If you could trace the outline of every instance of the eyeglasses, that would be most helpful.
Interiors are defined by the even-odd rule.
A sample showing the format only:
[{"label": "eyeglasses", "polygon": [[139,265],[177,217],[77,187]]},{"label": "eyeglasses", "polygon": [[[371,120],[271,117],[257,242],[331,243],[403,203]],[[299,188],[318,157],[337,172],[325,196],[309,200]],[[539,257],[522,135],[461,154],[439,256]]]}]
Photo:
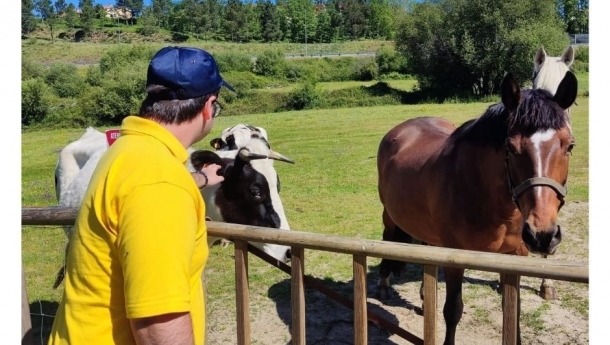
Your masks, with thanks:
[{"label": "eyeglasses", "polygon": [[219,116],[222,109],[222,107],[218,101],[214,100],[212,103],[213,108],[214,112],[212,118],[215,118]]}]

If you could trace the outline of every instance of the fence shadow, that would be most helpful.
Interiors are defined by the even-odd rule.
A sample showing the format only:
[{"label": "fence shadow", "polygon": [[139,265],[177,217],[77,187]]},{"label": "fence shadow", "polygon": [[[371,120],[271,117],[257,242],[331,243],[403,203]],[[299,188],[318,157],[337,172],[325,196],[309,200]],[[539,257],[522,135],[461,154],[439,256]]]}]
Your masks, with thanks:
[{"label": "fence shadow", "polygon": [[[306,337],[307,344],[353,344],[353,310],[335,301],[326,295],[310,287],[306,287],[305,291]],[[377,284],[379,277],[379,265],[369,265],[367,276],[367,305],[369,313],[373,313],[393,324],[398,324],[398,317],[381,306],[399,307],[423,317],[422,302],[419,296],[419,292],[405,297],[394,287],[410,283],[421,283],[423,275],[423,265],[408,263],[400,275],[391,277],[390,293],[387,299],[379,300],[377,293]],[[271,286],[266,294],[275,304],[277,314],[285,325],[290,328],[292,321],[290,293],[291,282],[289,277]],[[383,345],[397,344],[390,339],[392,333],[369,321],[368,326],[368,335],[369,343]],[[353,280],[346,282],[335,281],[331,279],[324,279],[320,282],[328,288],[347,298],[352,299],[353,295]],[[463,283],[487,286],[494,291],[499,291],[499,279],[483,279],[465,276]],[[445,282],[443,270],[439,267],[438,278],[439,285]],[[444,304],[444,298],[439,297],[439,303]],[[372,303],[370,299],[378,301],[380,305]],[[522,289],[535,289],[521,285]],[[413,334],[413,329],[406,329]]]}]

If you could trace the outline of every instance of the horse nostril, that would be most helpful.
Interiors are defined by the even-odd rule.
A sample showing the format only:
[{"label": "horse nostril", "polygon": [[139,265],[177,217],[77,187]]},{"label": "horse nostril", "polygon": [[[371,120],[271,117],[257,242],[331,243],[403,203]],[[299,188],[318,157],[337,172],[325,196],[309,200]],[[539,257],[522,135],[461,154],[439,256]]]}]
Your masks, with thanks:
[{"label": "horse nostril", "polygon": [[557,225],[557,229],[554,236],[554,241],[558,242],[557,243],[557,244],[561,242],[562,238],[562,234],[561,229],[559,225]]},{"label": "horse nostril", "polygon": [[525,243],[529,246],[531,247],[535,247],[535,243],[537,242],[536,235],[535,233],[528,223],[526,222],[523,227],[522,232],[522,238]]}]

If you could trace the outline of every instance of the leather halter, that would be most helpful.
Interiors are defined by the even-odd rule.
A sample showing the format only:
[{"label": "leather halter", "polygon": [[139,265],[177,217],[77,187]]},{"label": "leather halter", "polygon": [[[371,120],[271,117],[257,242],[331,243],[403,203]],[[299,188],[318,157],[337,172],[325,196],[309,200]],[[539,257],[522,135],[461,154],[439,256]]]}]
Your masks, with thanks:
[{"label": "leather halter", "polygon": [[527,179],[515,187],[513,184],[509,164],[509,153],[507,148],[505,164],[509,189],[511,193],[513,201],[519,210],[520,210],[518,199],[520,195],[530,188],[538,186],[544,186],[552,188],[556,193],[560,202],[559,209],[565,204],[565,197],[567,194],[567,189],[565,185],[562,185],[553,179],[548,177],[535,177]]}]

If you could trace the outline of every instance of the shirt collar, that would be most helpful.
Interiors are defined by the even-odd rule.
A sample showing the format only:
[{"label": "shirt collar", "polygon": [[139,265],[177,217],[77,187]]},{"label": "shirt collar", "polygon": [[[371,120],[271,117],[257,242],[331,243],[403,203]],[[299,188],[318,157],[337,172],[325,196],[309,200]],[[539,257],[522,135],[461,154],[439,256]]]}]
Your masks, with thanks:
[{"label": "shirt collar", "polygon": [[188,156],[188,152],[175,136],[165,128],[155,121],[136,116],[128,116],[122,121],[121,132],[121,136],[126,135],[144,135],[152,137],[164,144],[176,158],[183,163],[186,163]]}]

